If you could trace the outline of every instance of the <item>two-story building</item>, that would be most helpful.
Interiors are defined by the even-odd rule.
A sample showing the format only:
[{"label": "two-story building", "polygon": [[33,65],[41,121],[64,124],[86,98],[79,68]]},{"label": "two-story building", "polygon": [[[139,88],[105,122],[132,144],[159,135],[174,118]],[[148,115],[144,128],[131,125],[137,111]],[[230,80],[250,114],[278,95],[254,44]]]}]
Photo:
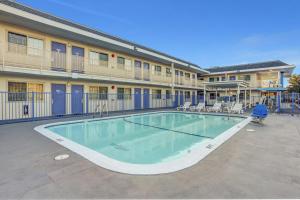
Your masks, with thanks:
[{"label": "two-story building", "polygon": [[231,96],[237,101],[247,102],[247,99],[249,104],[257,102],[262,95],[271,96],[275,96],[279,92],[285,91],[284,84],[284,78],[290,77],[295,67],[294,65],[291,65],[278,60],[277,61],[273,61],[254,63],[237,65],[220,67],[216,67],[206,68],[210,73],[205,75],[199,75],[198,80],[203,82],[205,86],[206,94],[206,101],[210,104],[215,101],[219,97],[227,97]]},{"label": "two-story building", "polygon": [[0,119],[31,118],[71,114],[92,113],[105,108],[108,111],[170,107],[181,105],[187,100],[195,104],[205,98],[209,105],[217,100],[217,96],[236,96],[237,100],[249,98],[248,103],[254,97],[262,94],[262,88],[270,92],[279,90],[282,86],[284,76],[290,76],[295,66],[278,61],[202,69],[197,65],[144,46],[53,16],[37,10],[11,1],[3,0],[0,5]]},{"label": "two-story building", "polygon": [[[6,115],[16,115],[9,108],[19,109],[28,116],[72,114],[95,111],[99,106],[99,102],[104,102],[110,111],[132,109],[140,109],[173,106],[172,95],[177,95],[176,105],[180,104],[185,100],[194,101],[200,84],[197,79],[197,74],[207,74],[207,71],[194,64],[141,45],[121,39],[39,11],[11,1],[0,1],[0,80],[1,102],[2,106],[0,112]],[[39,102],[33,105],[29,102],[35,102]],[[11,118],[7,116],[3,118]]]}]

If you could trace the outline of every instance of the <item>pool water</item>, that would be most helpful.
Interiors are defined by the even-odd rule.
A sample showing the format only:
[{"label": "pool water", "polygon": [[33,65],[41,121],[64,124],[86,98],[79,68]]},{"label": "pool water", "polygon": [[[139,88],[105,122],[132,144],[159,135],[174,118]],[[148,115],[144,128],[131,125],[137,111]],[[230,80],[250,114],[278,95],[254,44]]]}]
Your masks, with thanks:
[{"label": "pool water", "polygon": [[164,162],[177,157],[187,151],[193,146],[207,140],[211,140],[232,127],[244,120],[244,118],[212,115],[205,115],[185,113],[175,112],[162,112],[157,113],[138,115],[107,119],[88,121],[51,126],[47,128],[51,131],[61,136],[86,147],[102,154],[110,158],[120,161],[133,164],[152,164]]}]

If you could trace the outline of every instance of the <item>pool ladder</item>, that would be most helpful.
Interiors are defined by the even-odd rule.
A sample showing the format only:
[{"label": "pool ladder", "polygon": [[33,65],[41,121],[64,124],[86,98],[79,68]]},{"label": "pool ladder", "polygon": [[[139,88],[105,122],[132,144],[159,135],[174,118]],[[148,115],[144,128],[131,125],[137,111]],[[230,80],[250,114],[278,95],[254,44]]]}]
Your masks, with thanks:
[{"label": "pool ladder", "polygon": [[108,116],[108,108],[107,103],[102,103],[104,104],[98,104],[95,109],[95,111],[93,117],[94,118],[96,113],[99,113],[100,117],[102,117],[104,112],[106,113],[106,116]]}]

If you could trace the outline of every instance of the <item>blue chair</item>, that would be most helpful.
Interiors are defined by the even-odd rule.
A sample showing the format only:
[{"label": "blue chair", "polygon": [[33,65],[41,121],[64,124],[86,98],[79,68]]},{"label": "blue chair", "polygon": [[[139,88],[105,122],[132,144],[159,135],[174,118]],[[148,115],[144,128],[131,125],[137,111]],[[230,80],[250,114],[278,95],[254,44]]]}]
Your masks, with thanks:
[{"label": "blue chair", "polygon": [[259,120],[260,121],[261,121],[266,118],[268,114],[268,110],[266,106],[267,105],[261,104],[257,104],[259,105],[256,105],[252,112],[252,115],[251,116]]}]

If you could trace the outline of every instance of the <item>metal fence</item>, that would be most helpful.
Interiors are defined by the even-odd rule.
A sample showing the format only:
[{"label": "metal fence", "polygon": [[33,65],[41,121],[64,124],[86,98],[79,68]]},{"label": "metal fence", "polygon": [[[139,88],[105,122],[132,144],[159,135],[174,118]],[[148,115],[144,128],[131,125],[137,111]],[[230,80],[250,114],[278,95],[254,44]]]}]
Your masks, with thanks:
[{"label": "metal fence", "polygon": [[[105,114],[112,112],[136,110],[150,109],[173,108],[191,101],[193,106],[200,102],[204,102],[204,96],[187,96],[180,94],[173,95],[151,94],[110,94],[88,93],[55,93],[21,92],[17,93],[5,92],[0,92],[0,124],[17,121],[34,120],[72,115]],[[300,114],[300,93],[278,93],[277,95],[266,97],[263,102],[267,105],[270,112],[296,114]],[[244,108],[248,109],[255,106],[257,103],[261,103],[262,96],[251,96],[246,99],[246,103],[240,99],[240,103],[245,103]],[[234,102],[234,97],[230,100]],[[208,105],[208,101],[206,101],[206,105]]]},{"label": "metal fence", "polygon": [[173,95],[151,94],[109,94],[87,93],[54,93],[23,92],[15,93],[7,92],[0,92],[0,124],[11,122],[19,121],[34,120],[71,115],[106,114],[111,112],[124,111],[148,109],[173,108],[184,104],[184,102],[191,102],[195,106],[199,101],[203,102],[203,96],[195,96]]}]

